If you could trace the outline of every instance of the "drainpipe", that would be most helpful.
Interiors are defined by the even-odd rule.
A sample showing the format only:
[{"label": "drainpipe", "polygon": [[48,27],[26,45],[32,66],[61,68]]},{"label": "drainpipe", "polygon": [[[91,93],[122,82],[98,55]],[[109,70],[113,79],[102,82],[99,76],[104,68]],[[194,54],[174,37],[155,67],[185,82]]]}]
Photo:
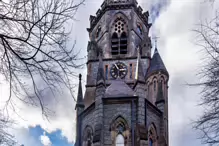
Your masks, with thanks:
[{"label": "drainpipe", "polygon": [[132,118],[131,122],[132,134],[132,146],[134,146],[134,100],[132,100],[131,107],[132,111],[131,109],[132,113],[131,114],[131,120]]}]

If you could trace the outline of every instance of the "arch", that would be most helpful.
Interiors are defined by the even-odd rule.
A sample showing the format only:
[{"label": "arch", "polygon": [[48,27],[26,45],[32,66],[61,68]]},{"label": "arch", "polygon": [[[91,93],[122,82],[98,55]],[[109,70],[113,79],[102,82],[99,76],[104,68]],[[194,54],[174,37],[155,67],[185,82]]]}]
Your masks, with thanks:
[{"label": "arch", "polygon": [[125,139],[123,135],[122,134],[118,134],[116,137],[116,146],[124,146],[125,144]]},{"label": "arch", "polygon": [[96,32],[96,36],[94,37],[99,38],[101,31],[101,26],[98,26]]},{"label": "arch", "polygon": [[152,83],[151,87],[151,91],[152,97],[151,96],[152,100],[153,105],[156,101],[156,99],[157,95],[156,97],[157,93],[158,89],[157,91],[158,87],[158,80],[156,76],[155,75],[152,79],[151,85]]},{"label": "arch", "polygon": [[124,19],[122,18],[124,17],[118,16],[114,21],[111,27],[111,33],[113,34],[115,31],[118,35],[118,37],[121,37],[121,34],[124,32],[126,32],[127,34],[128,30],[128,23],[127,25],[128,22]]},{"label": "arch", "polygon": [[151,99],[150,91],[151,93],[150,88],[150,83],[151,82],[147,81],[146,86],[147,93],[146,98],[148,97],[148,99]]},{"label": "arch", "polygon": [[127,20],[128,20],[126,16],[121,12],[119,12],[114,15],[114,18],[111,23],[111,32],[110,30],[111,38],[111,50],[112,48],[111,54],[114,55],[127,54],[128,38],[128,31],[129,25]]},{"label": "arch", "polygon": [[156,146],[157,142],[157,136],[158,138],[157,133],[156,125],[152,122],[149,127],[148,129],[149,131],[148,132],[149,146]]},{"label": "arch", "polygon": [[127,36],[126,32],[124,32],[121,34],[120,41],[120,54],[127,54]]},{"label": "arch", "polygon": [[111,132],[113,130],[117,130],[117,128],[122,128],[118,126],[120,126],[124,127],[123,131],[130,129],[129,128],[127,121],[121,116],[120,115],[118,116],[113,120],[112,120],[110,128]]},{"label": "arch", "polygon": [[153,88],[154,92],[156,92],[157,86],[157,81],[155,80],[153,80]]},{"label": "arch", "polygon": [[119,40],[118,35],[115,31],[112,36],[111,43],[111,48],[112,50],[111,51],[112,55],[118,55],[119,53]]},{"label": "arch", "polygon": [[153,146],[153,141],[150,137],[149,142],[149,146]]},{"label": "arch", "polygon": [[[110,125],[110,129],[112,138],[112,143],[116,146],[127,146],[129,140],[129,136],[130,132],[129,127],[127,122],[123,117],[119,115],[120,116],[118,116],[114,119],[112,121]],[[118,139],[119,137],[121,141],[122,139],[122,142],[125,142],[123,143],[118,143]]]},{"label": "arch", "polygon": [[143,27],[142,26],[138,21],[137,26],[137,30],[140,35],[144,34],[143,33]]},{"label": "arch", "polygon": [[164,76],[161,76],[160,79],[162,89],[164,92],[165,87],[164,89],[165,85],[165,80]]},{"label": "arch", "polygon": [[162,80],[165,85],[166,82],[165,77],[162,75],[160,78],[161,82]]},{"label": "arch", "polygon": [[113,19],[111,21],[109,26],[112,28],[110,29],[112,29],[115,23],[116,19],[120,17],[121,18],[127,23],[128,28],[130,28],[130,24],[128,23],[129,19],[124,12],[120,11],[116,13],[112,16]]},{"label": "arch", "polygon": [[83,146],[91,146],[93,141],[93,130],[91,126],[88,125],[84,128],[83,133]]}]

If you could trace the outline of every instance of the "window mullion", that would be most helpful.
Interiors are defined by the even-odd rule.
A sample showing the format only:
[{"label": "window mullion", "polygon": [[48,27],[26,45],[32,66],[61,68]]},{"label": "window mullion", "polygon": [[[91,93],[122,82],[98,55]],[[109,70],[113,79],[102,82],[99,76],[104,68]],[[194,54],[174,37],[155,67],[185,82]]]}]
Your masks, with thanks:
[{"label": "window mullion", "polygon": [[119,47],[118,52],[119,50],[118,54],[120,55],[120,38],[121,38],[120,36],[118,40],[119,44],[119,45],[118,49]]}]

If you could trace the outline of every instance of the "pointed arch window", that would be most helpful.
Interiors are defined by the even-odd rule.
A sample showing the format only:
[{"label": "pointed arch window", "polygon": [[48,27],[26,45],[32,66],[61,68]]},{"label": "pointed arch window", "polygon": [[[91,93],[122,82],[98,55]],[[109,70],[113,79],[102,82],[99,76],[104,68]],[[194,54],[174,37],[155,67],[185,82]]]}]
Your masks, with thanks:
[{"label": "pointed arch window", "polygon": [[121,35],[120,40],[120,54],[127,54],[127,36],[125,32],[124,31]]},{"label": "pointed arch window", "polygon": [[160,80],[161,84],[161,88],[163,92],[162,92],[164,96],[165,94],[165,80],[163,76],[161,78],[161,82]]},{"label": "pointed arch window", "polygon": [[98,26],[96,33],[96,38],[99,38],[101,31],[101,26]]},{"label": "pointed arch window", "polygon": [[123,135],[122,134],[118,134],[116,138],[116,146],[125,146],[125,140]]},{"label": "pointed arch window", "polygon": [[112,50],[111,51],[112,55],[128,54],[127,53],[128,36],[127,33],[127,25],[125,20],[120,17],[118,17],[115,21],[113,27],[113,32],[111,42],[111,46]]},{"label": "pointed arch window", "polygon": [[154,91],[156,91],[157,85],[156,81],[155,79],[153,85],[154,83]]},{"label": "pointed arch window", "polygon": [[119,53],[119,41],[118,34],[117,33],[113,33],[112,38],[112,55],[118,55]]},{"label": "pointed arch window", "polygon": [[148,145],[151,146],[156,146],[157,144],[157,135],[156,128],[153,122],[149,128],[149,129],[148,135],[149,139],[148,143],[149,141]]},{"label": "pointed arch window", "polygon": [[130,140],[129,139],[128,135],[130,134],[129,132],[130,130],[128,124],[126,120],[120,116],[119,116],[114,120],[112,121],[110,131],[111,131],[111,135],[113,140],[113,145],[116,146],[124,146],[128,144],[126,143]]},{"label": "pointed arch window", "polygon": [[151,138],[149,141],[149,146],[153,146],[153,140]]},{"label": "pointed arch window", "polygon": [[86,126],[85,130],[84,128],[83,136],[84,134],[83,139],[83,146],[92,146],[93,138],[93,132],[92,127],[88,126]]},{"label": "pointed arch window", "polygon": [[142,35],[143,33],[142,26],[139,24],[137,24],[137,27],[138,33]]}]

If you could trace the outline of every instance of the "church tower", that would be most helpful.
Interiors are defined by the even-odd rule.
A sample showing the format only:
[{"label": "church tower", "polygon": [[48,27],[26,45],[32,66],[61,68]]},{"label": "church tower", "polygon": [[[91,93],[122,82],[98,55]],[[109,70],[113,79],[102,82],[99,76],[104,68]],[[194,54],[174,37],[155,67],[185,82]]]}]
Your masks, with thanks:
[{"label": "church tower", "polygon": [[90,40],[87,49],[88,54],[87,67],[87,78],[85,94],[86,95],[82,96],[81,75],[80,75],[78,95],[76,107],[77,116],[76,146],[168,146],[168,85],[169,75],[156,46],[153,56],[151,53],[152,46],[150,37],[148,36],[151,25],[148,21],[149,16],[149,12],[143,12],[143,10],[138,4],[136,0],[105,0],[98,11],[95,16],[90,16],[90,28],[87,29],[89,34]]}]

